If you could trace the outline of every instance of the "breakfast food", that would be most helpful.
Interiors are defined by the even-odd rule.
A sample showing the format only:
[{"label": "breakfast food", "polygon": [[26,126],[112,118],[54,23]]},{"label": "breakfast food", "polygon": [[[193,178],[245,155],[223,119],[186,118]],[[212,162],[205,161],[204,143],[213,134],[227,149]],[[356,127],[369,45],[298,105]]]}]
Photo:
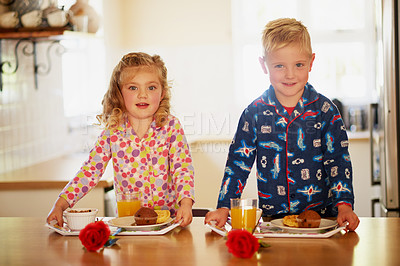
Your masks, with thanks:
[{"label": "breakfast food", "polygon": [[156,223],[158,224],[166,222],[170,217],[170,211],[168,210],[155,210],[156,214],[157,212],[158,218],[157,216],[157,221]]},{"label": "breakfast food", "polygon": [[307,210],[297,215],[288,215],[283,218],[282,223],[286,226],[300,228],[318,228],[320,224],[321,220],[321,219],[320,215],[316,212],[312,210]]},{"label": "breakfast food", "polygon": [[297,220],[298,215],[288,215],[284,217],[282,222],[285,226],[294,227],[299,227]]},{"label": "breakfast food", "polygon": [[321,220],[321,219],[320,215],[316,212],[312,210],[307,210],[303,212],[297,217],[297,221],[299,225],[299,227],[304,228],[318,228],[320,224]]},{"label": "breakfast food", "polygon": [[78,208],[74,209],[68,209],[63,212],[63,216],[67,225],[69,229],[73,231],[77,231],[82,229],[87,225],[91,223],[95,222],[96,216],[98,212],[98,209],[94,208]]},{"label": "breakfast food", "polygon": [[156,224],[158,216],[156,212],[151,208],[145,207],[141,207],[135,214],[134,216],[136,224],[137,225],[151,225]]},{"label": "breakfast food", "polygon": [[67,211],[70,213],[81,213],[92,212],[92,210],[91,209],[83,210],[75,210],[71,209]]}]

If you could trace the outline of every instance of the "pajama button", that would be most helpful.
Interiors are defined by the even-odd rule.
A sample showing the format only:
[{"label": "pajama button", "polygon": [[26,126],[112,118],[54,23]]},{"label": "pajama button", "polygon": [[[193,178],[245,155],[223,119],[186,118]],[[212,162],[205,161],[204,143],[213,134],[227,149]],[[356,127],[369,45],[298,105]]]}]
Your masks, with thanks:
[{"label": "pajama button", "polygon": [[290,194],[290,198],[293,198],[291,199],[295,198],[295,194]]}]

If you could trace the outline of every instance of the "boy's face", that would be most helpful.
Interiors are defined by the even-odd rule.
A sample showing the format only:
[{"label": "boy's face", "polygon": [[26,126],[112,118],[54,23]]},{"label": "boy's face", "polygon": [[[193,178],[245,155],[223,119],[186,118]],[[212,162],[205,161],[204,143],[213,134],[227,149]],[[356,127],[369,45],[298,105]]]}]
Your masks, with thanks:
[{"label": "boy's face", "polygon": [[295,43],[275,50],[267,53],[266,56],[266,63],[268,70],[271,84],[275,89],[275,93],[277,98],[282,105],[286,107],[294,107],[302,96],[304,89],[304,87],[308,81],[309,74],[316,54],[309,55],[306,51],[301,51],[300,46]]}]

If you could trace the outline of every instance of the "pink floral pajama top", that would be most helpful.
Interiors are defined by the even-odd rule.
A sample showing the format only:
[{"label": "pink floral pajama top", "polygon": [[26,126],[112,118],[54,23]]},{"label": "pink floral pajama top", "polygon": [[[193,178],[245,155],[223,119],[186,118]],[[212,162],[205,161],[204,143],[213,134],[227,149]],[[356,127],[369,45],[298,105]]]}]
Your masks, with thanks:
[{"label": "pink floral pajama top", "polygon": [[104,172],[109,161],[112,160],[112,166],[114,170],[114,191],[142,191],[142,206],[151,207],[158,209],[169,209],[173,215],[179,207],[178,203],[184,198],[191,198],[194,202],[194,169],[192,165],[192,159],[182,126],[177,118],[170,115],[165,126],[158,128],[153,120],[149,130],[143,138],[139,139],[128,121],[116,129],[106,129],[100,134],[94,147],[90,152],[89,159],[83,165],[74,178],[68,183],[60,194],[72,207],[84,196],[97,185]]}]

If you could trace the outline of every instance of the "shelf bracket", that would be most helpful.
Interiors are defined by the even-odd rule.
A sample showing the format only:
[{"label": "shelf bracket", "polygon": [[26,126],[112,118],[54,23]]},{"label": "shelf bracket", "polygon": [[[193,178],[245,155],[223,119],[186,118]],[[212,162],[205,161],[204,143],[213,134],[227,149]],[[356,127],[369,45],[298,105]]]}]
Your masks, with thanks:
[{"label": "shelf bracket", "polygon": [[[51,70],[51,54],[50,54],[52,50],[55,50],[55,53],[60,56],[64,53],[65,53],[65,48],[62,44],[61,45],[59,40],[57,40],[50,42],[50,43],[46,50],[46,59],[47,65],[46,65],[42,63],[41,64],[37,64],[37,62],[35,62],[35,73],[41,75],[48,75]],[[54,49],[52,48],[55,47]]]},{"label": "shelf bracket", "polygon": [[51,57],[50,53],[53,47],[57,46],[56,52],[59,56],[65,52],[65,48],[62,46],[58,40],[51,41],[46,51],[46,59],[47,65],[42,63],[38,65],[37,58],[37,40],[29,38],[25,38],[23,39],[19,39],[14,48],[14,65],[9,61],[2,61],[1,38],[0,41],[0,92],[3,90],[3,74],[10,75],[16,73],[19,67],[20,60],[19,55],[19,47],[24,44],[21,49],[22,53],[25,57],[33,56],[33,63],[34,77],[35,89],[38,90],[38,75],[46,75],[50,72],[51,68]]}]

